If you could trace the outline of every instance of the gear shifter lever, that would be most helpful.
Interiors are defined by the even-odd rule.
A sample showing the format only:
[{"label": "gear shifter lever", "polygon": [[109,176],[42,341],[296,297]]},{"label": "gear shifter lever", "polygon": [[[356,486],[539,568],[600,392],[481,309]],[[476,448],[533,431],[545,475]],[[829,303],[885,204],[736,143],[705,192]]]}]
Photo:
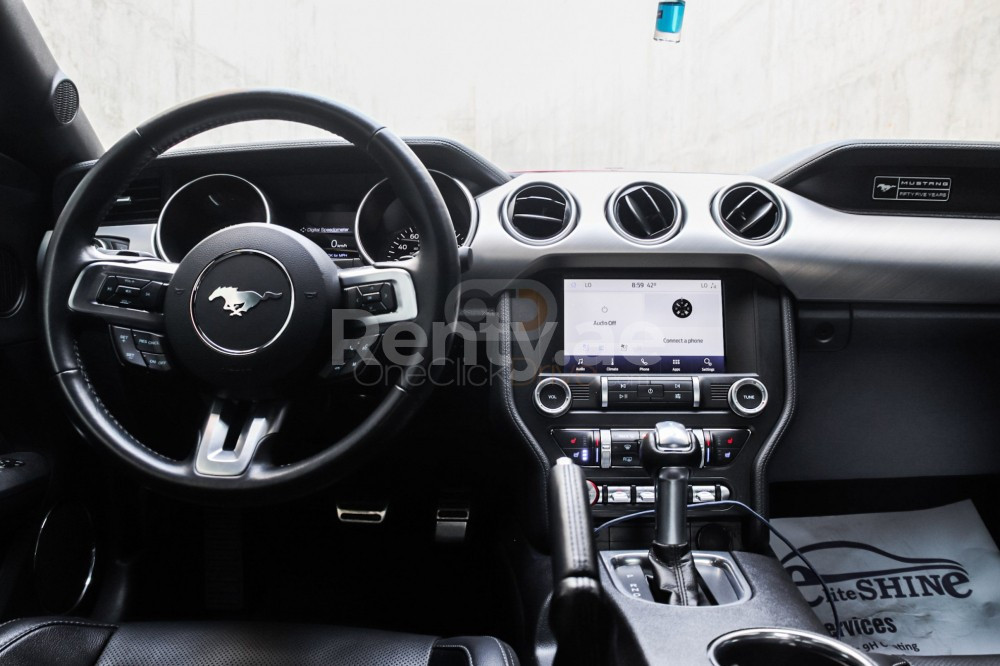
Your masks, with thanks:
[{"label": "gear shifter lever", "polygon": [[649,561],[653,571],[652,592],[658,601],[672,605],[696,606],[705,603],[700,591],[699,578],[688,541],[687,522],[687,491],[691,468],[701,467],[704,460],[703,445],[700,438],[679,423],[668,421],[658,423],[654,432],[648,432],[643,438],[640,449],[640,457],[643,467],[653,478],[656,488],[656,534],[649,553]]}]

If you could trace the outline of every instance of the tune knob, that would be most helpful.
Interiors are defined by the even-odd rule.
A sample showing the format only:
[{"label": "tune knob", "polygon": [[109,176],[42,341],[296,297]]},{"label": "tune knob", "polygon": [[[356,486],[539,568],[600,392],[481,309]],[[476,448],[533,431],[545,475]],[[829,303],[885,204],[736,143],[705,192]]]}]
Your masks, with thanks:
[{"label": "tune knob", "polygon": [[551,417],[558,417],[569,411],[572,401],[572,396],[569,385],[563,380],[555,377],[550,377],[541,380],[535,387],[534,396],[535,406],[544,414]]},{"label": "tune knob", "polygon": [[768,394],[765,385],[755,378],[743,378],[734,383],[731,387],[728,394],[728,402],[733,412],[740,416],[747,418],[755,416],[761,413],[767,404]]}]

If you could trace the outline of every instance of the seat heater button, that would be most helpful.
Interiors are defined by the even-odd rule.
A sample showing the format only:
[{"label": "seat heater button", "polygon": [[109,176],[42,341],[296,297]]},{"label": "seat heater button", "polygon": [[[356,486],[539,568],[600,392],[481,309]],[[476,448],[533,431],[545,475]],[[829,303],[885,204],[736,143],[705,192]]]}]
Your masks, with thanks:
[{"label": "seat heater button", "polygon": [[557,444],[562,448],[576,448],[593,447],[597,446],[596,430],[553,430],[553,436]]},{"label": "seat heater button", "polygon": [[160,371],[169,371],[171,367],[167,357],[161,354],[156,354],[144,353],[142,355],[149,369]]},{"label": "seat heater button", "polygon": [[632,502],[631,486],[608,486],[607,499],[608,504],[631,504]]},{"label": "seat heater button", "polygon": [[146,352],[156,354],[163,354],[163,336],[143,331],[135,330],[132,332],[135,346],[140,352]]}]

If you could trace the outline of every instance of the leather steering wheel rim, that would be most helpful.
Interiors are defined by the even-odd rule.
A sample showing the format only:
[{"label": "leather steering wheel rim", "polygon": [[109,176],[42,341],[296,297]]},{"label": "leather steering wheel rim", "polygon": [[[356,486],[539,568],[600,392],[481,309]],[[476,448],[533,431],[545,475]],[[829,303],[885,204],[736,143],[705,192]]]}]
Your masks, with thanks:
[{"label": "leather steering wheel rim", "polygon": [[128,432],[107,408],[93,386],[80,357],[69,299],[80,272],[88,265],[102,259],[91,245],[94,234],[114,199],[141,170],[170,147],[210,129],[251,120],[283,120],[314,126],[340,136],[367,154],[381,168],[421,231],[421,253],[407,264],[416,292],[417,313],[412,321],[429,335],[434,321],[455,322],[458,299],[454,297],[461,275],[453,227],[445,203],[425,166],[402,140],[382,125],[348,107],[320,97],[292,91],[267,89],[232,92],[200,98],[173,108],[145,122],[110,148],[87,173],[71,196],[56,223],[47,252],[42,275],[42,321],[46,355],[75,424],[110,453],[155,486],[182,497],[269,499],[302,494],[336,481],[370,442],[388,439],[418,407],[432,383],[425,379],[431,360],[429,341],[419,362],[406,367],[380,403],[352,432],[306,459],[281,467],[253,461],[242,475],[229,477],[205,476],[196,472],[190,459],[176,461],[150,449]]}]

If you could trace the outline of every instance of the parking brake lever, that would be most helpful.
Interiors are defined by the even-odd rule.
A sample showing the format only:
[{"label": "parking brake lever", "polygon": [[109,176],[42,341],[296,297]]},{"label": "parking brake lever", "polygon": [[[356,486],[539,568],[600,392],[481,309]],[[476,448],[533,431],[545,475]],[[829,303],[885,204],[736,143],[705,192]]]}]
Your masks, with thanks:
[{"label": "parking brake lever", "polygon": [[655,431],[646,433],[640,445],[640,458],[643,466],[652,477],[656,488],[656,530],[654,540],[649,552],[649,562],[653,572],[651,587],[653,595],[659,602],[671,605],[694,606],[705,604],[699,576],[695,566],[688,538],[687,521],[687,493],[690,468],[700,468],[704,462],[703,443],[680,423],[668,421],[657,424]]}]

